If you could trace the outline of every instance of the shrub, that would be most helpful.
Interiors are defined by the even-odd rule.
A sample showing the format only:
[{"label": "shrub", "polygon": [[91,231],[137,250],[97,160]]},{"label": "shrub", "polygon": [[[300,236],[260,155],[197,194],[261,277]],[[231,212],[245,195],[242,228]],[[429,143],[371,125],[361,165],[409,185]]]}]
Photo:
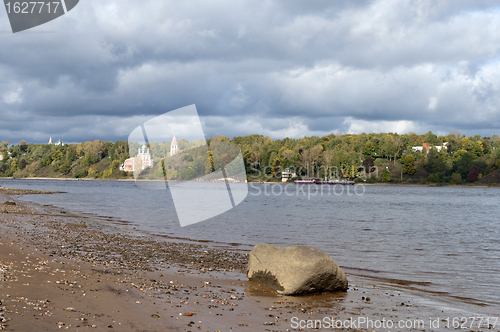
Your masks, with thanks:
[{"label": "shrub", "polygon": [[114,171],[115,170],[117,170],[120,166],[120,162],[117,160],[113,160],[113,161],[110,166],[110,169]]},{"label": "shrub", "polygon": [[44,158],[42,162],[43,166],[49,166],[51,164],[52,160],[50,157],[51,156],[48,156],[44,157]]},{"label": "shrub", "polygon": [[54,172],[58,171],[60,166],[58,161],[55,162],[51,164],[53,165],[51,167],[53,172],[54,170]]},{"label": "shrub", "polygon": [[99,161],[97,154],[91,152],[87,152],[84,157],[82,161],[82,165],[87,167],[90,166]]},{"label": "shrub", "polygon": [[87,176],[88,172],[86,169],[80,169],[82,170],[78,170],[74,172],[73,176],[76,178],[82,178],[86,176]]},{"label": "shrub", "polygon": [[383,181],[386,182],[390,182],[391,180],[390,174],[388,170],[386,169],[384,169],[382,173],[383,177]]},{"label": "shrub", "polygon": [[376,183],[378,182],[376,178],[372,177],[370,179],[369,177],[366,181],[366,183]]},{"label": "shrub", "polygon": [[68,173],[70,169],[70,166],[68,162],[66,162],[59,168],[59,172],[64,173]]},{"label": "shrub", "polygon": [[436,183],[440,182],[441,178],[441,175],[437,173],[434,173],[428,176],[427,181],[432,183]]},{"label": "shrub", "polygon": [[462,180],[460,173],[454,172],[451,177],[450,182],[452,184],[460,184]]}]

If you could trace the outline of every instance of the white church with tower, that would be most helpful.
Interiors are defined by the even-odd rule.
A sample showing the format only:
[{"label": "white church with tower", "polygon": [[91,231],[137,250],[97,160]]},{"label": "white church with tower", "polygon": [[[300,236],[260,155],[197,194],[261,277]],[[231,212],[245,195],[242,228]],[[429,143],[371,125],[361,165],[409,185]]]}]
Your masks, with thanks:
[{"label": "white church with tower", "polygon": [[136,167],[135,162],[137,158],[139,158],[141,162],[142,165],[141,170],[145,170],[146,168],[150,168],[154,166],[154,161],[151,157],[150,150],[144,144],[142,147],[138,149],[138,153],[135,158],[130,158],[126,159],[122,165],[120,166],[120,170],[128,172],[132,172],[136,171]]},{"label": "white church with tower", "polygon": [[[142,170],[153,167],[154,165],[154,160],[151,158],[150,149],[144,145],[138,149],[138,153],[134,158],[130,158],[126,159],[122,165],[120,165],[120,170],[128,172],[134,172],[136,169],[135,162],[138,157],[141,160]],[[174,134],[171,144],[170,152],[170,156],[176,155],[179,151],[178,143]]]},{"label": "white church with tower", "polygon": [[178,145],[175,134],[174,135],[171,144],[170,152],[170,156],[172,156],[178,153]]}]

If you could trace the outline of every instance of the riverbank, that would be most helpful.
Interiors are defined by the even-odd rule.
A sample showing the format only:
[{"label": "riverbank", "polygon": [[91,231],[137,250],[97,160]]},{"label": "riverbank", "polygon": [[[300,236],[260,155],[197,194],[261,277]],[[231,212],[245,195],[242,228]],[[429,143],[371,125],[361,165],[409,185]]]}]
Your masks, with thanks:
[{"label": "riverbank", "polygon": [[[354,185],[375,186],[394,186],[417,187],[440,187],[438,188],[446,187],[457,188],[455,187],[464,188],[500,188],[500,183],[485,184],[473,183],[468,183],[460,185],[456,184],[440,183],[418,183],[396,182],[379,182],[373,183],[359,182]],[[105,179],[97,178],[99,179],[87,178],[65,178],[35,177],[20,178],[6,177],[0,177],[0,179],[33,180],[59,180],[82,181],[109,181],[132,182],[156,182],[159,180],[150,180],[144,179],[136,180],[133,178],[111,179]],[[290,184],[294,184],[294,182],[286,182],[274,181],[270,182],[256,181],[246,182],[249,184],[280,184],[285,185]]]},{"label": "riverbank", "polygon": [[[0,195],[0,260],[2,268],[2,281],[0,285],[0,297],[3,307],[4,327],[6,331],[53,330],[61,328],[77,331],[88,330],[107,331],[111,329],[124,331],[315,331],[305,325],[302,329],[292,323],[329,317],[345,320],[362,317],[374,320],[389,319],[394,321],[434,317],[445,314],[457,313],[450,304],[440,305],[430,299],[417,296],[410,291],[379,282],[354,278],[348,274],[350,288],[348,292],[291,297],[279,296],[267,289],[248,281],[245,274],[248,253],[243,251],[222,249],[212,245],[168,241],[160,238],[142,235],[100,224],[94,219],[57,208],[21,202],[13,195],[30,193],[1,190]],[[14,200],[16,204],[2,204],[8,200]],[[423,330],[416,328],[406,328],[401,330]],[[357,325],[354,330],[363,330]]]}]

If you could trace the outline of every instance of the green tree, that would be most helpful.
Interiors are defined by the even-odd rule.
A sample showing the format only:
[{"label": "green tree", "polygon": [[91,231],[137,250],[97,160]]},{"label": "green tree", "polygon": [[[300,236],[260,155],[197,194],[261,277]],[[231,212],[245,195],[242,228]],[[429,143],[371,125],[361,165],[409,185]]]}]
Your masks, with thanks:
[{"label": "green tree", "polygon": [[472,144],[468,137],[463,137],[460,141],[460,148],[464,150],[469,151],[470,148],[471,150]]},{"label": "green tree", "polygon": [[42,161],[43,166],[49,166],[51,164],[52,160],[50,156],[45,156]]},{"label": "green tree", "polygon": [[69,172],[70,168],[69,162],[67,161],[63,163],[59,168],[59,172],[64,174]]},{"label": "green tree", "polygon": [[58,160],[58,161],[63,159],[64,157],[64,156],[61,151],[58,150],[54,151],[51,155],[51,159],[54,160]]},{"label": "green tree", "polygon": [[28,144],[27,146],[26,141],[22,140],[21,139],[19,146],[21,152],[26,152],[26,151],[28,147]]},{"label": "green tree", "polygon": [[208,157],[205,158],[205,174],[209,174],[215,171],[215,169],[212,154],[211,150],[210,149],[208,152]]},{"label": "green tree", "polygon": [[467,179],[469,173],[472,167],[474,161],[472,156],[470,153],[466,152],[467,153],[463,154],[459,160],[455,162],[455,167],[456,172],[458,172],[463,180]]},{"label": "green tree", "polygon": [[365,158],[372,156],[375,154],[375,146],[373,142],[372,141],[368,141],[365,145],[363,149],[363,154]]},{"label": "green tree", "polygon": [[2,159],[1,161],[5,163],[6,162],[9,160],[8,149],[9,142],[5,141],[2,141],[0,144],[0,152],[2,155]]},{"label": "green tree", "polygon": [[272,177],[277,177],[277,175],[281,173],[280,170],[280,162],[279,158],[276,157],[273,161],[272,166],[272,173],[271,171]]},{"label": "green tree", "polygon": [[405,174],[412,175],[416,173],[415,158],[412,154],[406,154],[403,159],[403,173]]},{"label": "green tree", "polygon": [[391,180],[390,172],[389,172],[387,168],[384,168],[382,172],[382,177],[384,182],[390,182]]},{"label": "green tree", "polygon": [[437,145],[438,143],[438,139],[437,135],[434,134],[430,131],[425,134],[423,139],[424,141],[425,142],[430,143],[432,145]]},{"label": "green tree", "polygon": [[70,146],[66,151],[66,155],[65,157],[69,164],[72,164],[76,159],[77,161],[76,149],[74,146]]},{"label": "green tree", "polygon": [[110,166],[110,169],[113,171],[117,170],[120,166],[120,164],[119,160],[113,160]]},{"label": "green tree", "polygon": [[434,173],[428,176],[427,181],[432,183],[436,183],[440,181],[442,177],[441,175],[437,173]]},{"label": "green tree", "polygon": [[10,168],[13,174],[18,168],[18,162],[17,157],[16,159],[15,157],[11,159]]},{"label": "green tree", "polygon": [[54,161],[51,165],[52,172],[53,171],[55,172],[58,171],[60,166],[59,161]]},{"label": "green tree", "polygon": [[461,175],[459,173],[455,172],[454,172],[451,177],[450,183],[453,184],[460,184],[462,181]]},{"label": "green tree", "polygon": [[446,169],[446,166],[442,156],[437,151],[435,148],[431,148],[428,154],[425,162],[424,167],[429,173],[445,173]]},{"label": "green tree", "polygon": [[97,154],[94,152],[88,151],[84,156],[82,163],[83,166],[88,167],[92,165],[98,161],[99,160]]},{"label": "green tree", "polygon": [[483,157],[478,159],[477,159],[473,162],[473,166],[475,166],[478,170],[479,174],[485,174],[486,170],[487,170],[488,166],[486,159]]},{"label": "green tree", "polygon": [[484,152],[483,146],[483,142],[479,141],[474,144],[474,148],[473,151],[476,158],[483,156]]},{"label": "green tree", "polygon": [[182,180],[185,181],[192,179],[196,177],[196,175],[195,171],[190,167],[186,168],[181,169],[179,173]]}]

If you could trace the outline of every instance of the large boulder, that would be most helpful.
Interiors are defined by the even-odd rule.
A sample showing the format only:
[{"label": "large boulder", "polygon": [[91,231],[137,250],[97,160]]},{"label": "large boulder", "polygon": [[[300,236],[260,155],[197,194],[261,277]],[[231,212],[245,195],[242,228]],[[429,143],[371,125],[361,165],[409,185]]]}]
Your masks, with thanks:
[{"label": "large boulder", "polygon": [[249,255],[248,270],[247,277],[252,281],[257,282],[276,291],[278,293],[284,295],[292,295],[306,293],[338,291],[346,291],[348,287],[348,281],[343,271],[328,254],[321,250],[313,247],[305,246],[295,246],[283,248],[267,244],[262,244],[254,247]]}]

